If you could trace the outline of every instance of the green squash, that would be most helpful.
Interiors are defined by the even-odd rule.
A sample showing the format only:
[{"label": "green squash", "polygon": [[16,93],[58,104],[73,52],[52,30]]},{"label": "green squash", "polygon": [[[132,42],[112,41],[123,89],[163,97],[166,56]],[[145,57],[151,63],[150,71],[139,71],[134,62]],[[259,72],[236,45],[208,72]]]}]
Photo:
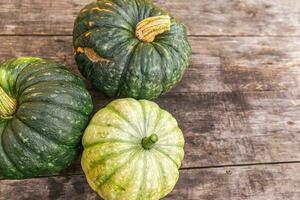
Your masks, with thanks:
[{"label": "green squash", "polygon": [[156,6],[150,0],[102,0],[91,3],[82,9],[74,24],[73,37],[73,44],[75,51],[75,58],[80,71],[87,79],[91,80],[94,87],[110,96],[132,97],[138,99],[154,99],[170,90],[181,78],[185,70],[189,64],[191,49],[187,39],[186,27],[166,12]]},{"label": "green squash", "polygon": [[163,197],[173,190],[179,176],[179,168],[184,155],[184,138],[182,133],[178,126],[177,122],[171,114],[166,111],[161,109],[153,102],[145,100],[137,100],[129,98],[115,100],[95,114],[84,133],[83,140],[83,145],[84,149],[81,164],[89,184],[100,196],[106,200],[133,200],[140,199],[155,200]]},{"label": "green squash", "polygon": [[80,145],[81,136],[89,120],[89,116],[92,111],[92,102],[91,97],[86,89],[82,80],[68,71],[64,66],[50,61],[34,57],[23,57],[21,58],[11,59],[0,65],[0,178],[26,178],[60,171],[70,165],[76,156]]}]

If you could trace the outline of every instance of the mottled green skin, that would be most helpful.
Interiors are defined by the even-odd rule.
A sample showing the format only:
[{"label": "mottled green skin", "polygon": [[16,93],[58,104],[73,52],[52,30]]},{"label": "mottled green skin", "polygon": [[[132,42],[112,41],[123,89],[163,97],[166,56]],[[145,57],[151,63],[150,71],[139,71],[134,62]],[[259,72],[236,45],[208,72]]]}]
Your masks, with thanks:
[{"label": "mottled green skin", "polygon": [[0,118],[0,178],[27,178],[59,171],[67,167],[74,159],[77,154],[80,143],[81,136],[88,122],[92,107],[91,97],[86,89],[82,80],[68,71],[64,66],[56,63],[38,58],[30,57],[24,57],[22,58],[12,59],[0,65],[0,85],[10,96],[18,101],[18,105],[16,113],[9,118]]},{"label": "mottled green skin", "polygon": [[92,48],[99,56],[111,60],[111,62],[104,61],[94,62],[89,59],[84,53],[76,52],[75,57],[78,66],[82,74],[92,82],[93,86],[109,96],[132,97],[138,99],[154,99],[170,90],[181,78],[185,70],[189,64],[191,49],[189,45],[185,26],[171,16],[171,30],[162,34],[157,36],[153,42],[149,43],[142,42],[135,37],[135,30],[137,23],[148,17],[170,14],[153,5],[152,1],[144,0],[102,0],[87,5],[80,13],[75,22],[73,34],[73,42],[75,50],[79,47],[83,48],[85,47]]},{"label": "mottled green skin", "polygon": [[[107,106],[96,113],[85,131],[83,138],[83,143],[84,149],[81,162],[83,170],[90,185],[100,196],[106,200],[156,200],[163,197],[173,190],[179,176],[179,168],[184,155],[184,137],[176,121],[172,115],[166,111],[159,108],[159,106],[153,102],[145,100],[138,101],[130,98],[126,99],[119,99],[112,102]],[[143,148],[142,143],[142,139],[156,133],[158,140],[150,150]]]}]

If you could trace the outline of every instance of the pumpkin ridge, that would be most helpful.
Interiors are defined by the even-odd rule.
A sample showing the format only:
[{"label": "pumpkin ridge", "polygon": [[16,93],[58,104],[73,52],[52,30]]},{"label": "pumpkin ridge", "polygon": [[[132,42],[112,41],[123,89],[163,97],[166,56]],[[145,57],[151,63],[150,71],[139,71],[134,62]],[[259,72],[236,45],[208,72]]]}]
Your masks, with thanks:
[{"label": "pumpkin ridge", "polygon": [[[21,147],[25,145],[24,151],[25,153],[27,148],[27,152],[30,156],[30,157],[34,155],[40,155],[38,154],[31,149],[33,148],[31,148],[27,145],[20,141],[21,140],[18,134],[17,135],[13,128],[12,124],[10,122],[10,128],[9,128],[11,133],[10,134],[10,135],[15,138],[13,139],[15,140],[14,145],[16,145],[16,142],[18,147],[14,147],[20,150],[21,149],[23,148]],[[26,170],[22,169],[22,170],[20,169],[21,172],[25,174],[25,176],[29,174],[32,174],[33,172],[28,170],[28,169]],[[14,163],[17,165],[19,164]]]},{"label": "pumpkin ridge", "polygon": [[[53,112],[46,111],[48,112],[46,112],[50,117],[60,120],[65,120],[65,117],[63,116],[54,115]],[[28,102],[23,102],[22,105],[25,104],[29,103],[40,104],[55,105],[57,104],[53,104],[43,101],[30,101]],[[67,110],[71,112],[75,110]],[[73,112],[74,115],[76,112]]]},{"label": "pumpkin ridge", "polygon": [[[25,125],[31,129],[35,132],[38,133],[49,140],[55,141],[57,143],[65,146],[72,147],[67,144],[62,143],[62,142],[55,138],[54,137],[48,137],[44,134],[40,134],[39,131],[38,131],[33,127],[27,123],[25,122],[16,115],[15,116],[16,118]],[[48,135],[50,136],[50,134],[46,134]]]},{"label": "pumpkin ridge", "polygon": [[[116,9],[112,7],[113,8],[115,12],[114,13],[118,14],[119,17],[123,19],[126,23],[132,27],[133,27],[133,25],[130,21],[131,17],[129,16],[128,15],[125,9],[115,1],[114,2],[108,1],[111,3],[118,8]],[[119,10],[122,10],[123,12],[124,13],[120,13]],[[124,15],[127,17],[126,19],[124,16]],[[100,1],[96,2],[99,3],[99,2]]]},{"label": "pumpkin ridge", "polygon": [[[135,40],[135,39],[130,37],[129,35],[127,38],[128,39],[121,42],[120,43],[115,45],[112,51],[115,53],[119,53],[119,54],[121,53],[116,50],[118,50],[125,47],[128,47],[128,44],[130,40]],[[138,45],[138,41],[136,40],[134,45]],[[132,53],[133,49],[132,51],[133,48],[132,48],[130,53]],[[112,57],[116,57],[115,55]],[[118,52],[115,52],[116,51]]]},{"label": "pumpkin ridge", "polygon": [[[99,26],[99,25],[94,24],[95,26],[91,28],[86,31],[85,31],[84,35],[85,34],[90,31],[94,29],[95,27],[97,31],[97,29],[105,28],[109,28],[124,29],[122,30],[129,32],[127,33],[131,33],[133,31],[129,29],[121,26],[117,26],[116,24],[104,25]],[[118,16],[123,19],[127,24],[128,25],[131,27],[133,26],[128,22],[125,20],[124,20],[122,16]],[[114,12],[114,14],[118,14],[119,15],[117,12]],[[97,14],[99,17],[98,13],[97,11]]]},{"label": "pumpkin ridge", "polygon": [[20,136],[16,131],[14,128],[13,124],[12,126],[12,121],[11,123],[11,127],[10,127],[13,134],[12,134],[16,139],[17,143],[22,146],[23,145],[25,145],[28,150],[32,153],[36,155],[40,155],[38,153],[34,151],[34,150],[31,146],[27,144],[22,142],[22,138]]},{"label": "pumpkin ridge", "polygon": [[[169,173],[165,173],[168,171],[168,168],[164,167],[164,165],[162,163],[162,159],[164,159],[163,155],[159,152],[157,150],[154,154],[155,157],[158,158],[158,163],[160,163],[161,168],[160,168],[162,172],[166,184],[168,180],[167,177],[171,175],[167,174]],[[176,176],[176,181],[171,185],[165,184],[163,189],[161,193],[162,193],[161,199],[162,198],[169,194],[174,188],[176,184],[177,181],[178,183],[179,173],[179,168],[177,168],[178,175],[174,175]]]},{"label": "pumpkin ridge", "polygon": [[[44,140],[48,142],[51,141],[52,145],[51,143],[52,146],[54,144],[55,146],[55,142],[44,135],[39,133],[40,132],[33,131],[30,133],[34,133],[34,134],[39,136],[44,139],[41,140]],[[22,121],[18,118],[14,118],[17,120],[22,124],[23,124],[23,125],[28,127],[28,129],[32,129],[32,128],[28,126]],[[66,145],[65,145],[62,146],[68,148],[70,147]]]},{"label": "pumpkin ridge", "polygon": [[[36,60],[28,62],[19,72],[15,78],[14,80],[14,84],[12,85],[9,84],[7,78],[6,80],[7,84],[6,84],[9,88],[11,94],[15,92],[16,88],[14,87],[16,87],[16,83],[18,78],[23,70],[27,67],[33,63],[37,63],[41,61],[41,60],[35,57],[31,57],[33,58],[37,59]],[[5,62],[0,64],[0,66],[1,66],[5,65],[8,71],[13,70],[8,67],[12,65],[10,64],[13,64],[16,60],[17,62],[16,58],[13,58]],[[15,97],[16,97],[16,95],[12,95]]]},{"label": "pumpkin ridge", "polygon": [[[19,86],[20,82],[19,84],[20,81],[23,82],[24,80],[19,80],[21,74],[24,69],[25,71],[26,66],[18,75],[15,82],[15,86],[16,88],[18,83]],[[39,73],[39,72],[44,70],[48,70],[50,68],[44,68],[38,71],[36,71],[29,75],[27,75],[26,79],[31,76],[37,74],[35,73]],[[34,85],[36,84],[33,84],[33,85],[30,85],[26,87],[23,89],[21,90],[23,91],[18,90],[15,88],[15,92],[19,93],[18,94],[18,97],[20,92],[22,93],[25,89],[28,89],[26,88],[30,87]],[[52,67],[55,68],[60,68],[61,70],[61,67]],[[27,67],[31,65],[30,63]],[[32,64],[34,64],[33,62]],[[38,81],[37,83],[39,83]]]},{"label": "pumpkin ridge", "polygon": [[[137,93],[137,98],[140,99],[142,95],[141,95],[144,91],[141,90],[142,87],[144,87],[145,79],[145,78],[143,75],[141,78],[141,84],[139,86],[138,95]],[[139,66],[139,69],[142,75],[144,72],[144,66],[138,65],[134,65],[136,66],[134,67]],[[141,48],[138,50],[142,51],[140,50],[146,48],[142,46],[144,46],[144,43],[139,43],[141,44],[137,47]],[[144,56],[140,56],[140,58],[139,63],[142,59],[143,61]]]},{"label": "pumpkin ridge", "polygon": [[[37,84],[45,82],[53,82],[53,81],[57,82],[61,81],[59,82],[71,82],[78,86],[79,86],[78,83],[82,82],[77,80],[77,83],[75,78],[74,80],[73,80],[43,80],[39,81],[27,86],[24,88],[21,89],[23,90],[19,90],[17,91],[19,96],[22,95],[23,92],[28,88],[36,85]],[[33,75],[42,71],[44,71],[42,70],[40,71],[36,71],[38,72],[33,73]],[[19,84],[21,83],[17,82],[15,82]],[[46,68],[45,71],[47,70]],[[54,69],[53,67],[52,69]],[[60,69],[62,69],[61,67]]]},{"label": "pumpkin ridge", "polygon": [[167,133],[170,132],[174,130],[174,129],[178,129],[178,125],[175,125],[175,126],[171,128],[162,135],[160,135],[158,136],[162,139],[169,134]]},{"label": "pumpkin ridge", "polygon": [[143,136],[143,135],[139,129],[138,127],[137,127],[129,120],[115,108],[110,104],[106,107],[106,108],[114,113],[128,123],[136,132],[139,136]]},{"label": "pumpkin ridge", "polygon": [[[74,25],[73,23],[74,28],[73,31],[74,37],[72,41],[74,44],[75,35],[76,37],[76,38],[84,32],[86,32],[88,28],[90,28],[87,23],[84,22],[86,21],[90,21],[91,13],[91,9],[93,5],[94,7],[96,2],[92,2],[84,7],[79,11],[78,15],[74,21]],[[75,32],[74,29],[75,30],[77,30],[76,34]],[[83,26],[82,27],[82,28],[79,27]],[[81,31],[78,31],[79,29]],[[83,11],[84,9],[84,13]]]},{"label": "pumpkin ridge", "polygon": [[[49,74],[50,73],[52,72],[51,70],[61,70],[65,72],[67,72],[66,74],[66,76],[68,72],[71,72],[63,65],[59,65],[55,63],[51,63],[52,62],[48,63],[45,63],[45,65],[48,64],[53,64],[53,66],[49,67],[50,66],[44,67],[40,66],[39,69],[40,70],[35,71],[30,74],[27,74],[26,78],[24,79],[28,79],[30,77],[35,77],[35,75],[41,73],[41,74],[46,72],[44,71],[46,71],[50,70]],[[27,66],[28,67],[29,67],[33,64],[38,64],[36,63],[32,63]],[[23,70],[26,70],[26,66],[20,73],[20,75],[22,74]],[[69,76],[73,76],[74,78],[78,78],[76,77],[73,74]],[[16,80],[17,83],[19,77],[19,75]],[[21,79],[20,81],[22,81]]]},{"label": "pumpkin ridge", "polygon": [[[167,43],[162,40],[160,41],[159,42],[163,45],[164,45],[172,49],[176,52],[177,52],[181,59],[180,58],[180,62],[182,62],[181,64],[183,64],[181,65],[185,67],[183,68],[187,68],[188,64],[188,61],[187,63],[183,62],[184,61],[186,60],[185,57],[182,56],[187,56],[188,58],[191,54],[191,50],[190,50],[185,54],[181,54],[183,53],[179,52],[179,50],[173,46]],[[189,45],[187,42],[188,46],[189,46]]]},{"label": "pumpkin ridge", "polygon": [[[129,15],[129,19],[130,17],[132,21],[132,19],[138,19],[139,17],[139,10],[137,4],[135,0],[132,0],[132,6],[129,8],[132,8],[133,11],[132,11],[134,15],[135,16],[131,17]],[[131,25],[134,31],[135,24],[134,20],[133,23]]]},{"label": "pumpkin ridge", "polygon": [[166,153],[163,151],[155,147],[153,149],[160,153],[170,160],[173,161],[171,162],[175,164],[174,165],[178,168],[181,166],[178,166],[177,162],[171,157]]},{"label": "pumpkin ridge", "polygon": [[[130,99],[134,101],[135,102],[130,101],[129,104],[131,108],[134,108],[135,106],[136,103],[140,108],[142,117],[143,118],[145,119],[145,114],[143,110],[143,108],[140,102],[141,101],[139,101],[135,99]],[[140,131],[142,137],[146,136],[145,133],[146,135],[145,123],[142,123],[144,124],[140,126],[140,122],[139,124],[138,122],[137,127]]]},{"label": "pumpkin ridge", "polygon": [[109,159],[111,159],[113,157],[117,157],[129,152],[133,150],[137,150],[137,148],[135,147],[130,147],[132,148],[123,149],[123,150],[119,152],[109,153],[111,154],[107,154],[104,156],[100,158],[102,159],[96,160],[90,163],[89,167],[90,169],[94,169],[96,165],[98,165],[102,164]]},{"label": "pumpkin ridge", "polygon": [[[136,153],[131,153],[134,155],[130,156],[131,155],[127,156],[130,158],[128,159],[123,163],[115,169],[114,168],[114,172],[113,170],[112,173],[105,177],[104,181],[100,184],[96,186],[98,187],[95,189],[98,189],[105,184],[116,174],[118,170],[122,169],[122,167],[123,167],[128,163],[132,161],[135,157],[136,156],[137,156],[139,151],[134,152]],[[96,177],[96,179],[100,178],[98,177],[100,176]]]},{"label": "pumpkin ridge", "polygon": [[163,65],[163,60],[164,56],[161,53],[157,48],[155,45],[156,45],[156,42],[155,41],[150,43],[153,47],[156,52],[157,52],[160,57],[161,62],[162,64],[160,66],[161,72],[163,72],[162,80],[161,81],[160,85],[162,85],[162,90],[159,95],[159,96],[163,94],[166,89],[166,87],[164,83],[166,82],[166,69],[164,63]]},{"label": "pumpkin ridge", "polygon": [[112,127],[117,129],[128,134],[129,135],[137,139],[141,139],[140,138],[136,136],[131,133],[124,130],[120,127],[119,126],[115,126],[111,125],[109,126],[106,124],[101,124],[97,122],[98,123],[91,123],[90,125],[97,126],[101,127],[99,126],[106,127]]},{"label": "pumpkin ridge", "polygon": [[177,50],[179,49],[177,49],[171,45],[167,43],[160,41],[161,45],[164,45],[172,49],[179,54],[180,58],[181,58],[180,61],[181,63],[182,61],[183,60],[184,60],[182,56],[184,55]]},{"label": "pumpkin ridge", "polygon": [[[63,116],[54,115],[52,112],[47,111],[46,113],[49,117],[49,118],[57,120],[57,121],[61,121],[68,122],[69,119],[65,120],[67,119]],[[78,133],[82,133],[80,132],[82,131],[77,128],[79,127],[73,126],[73,130],[72,132],[68,132],[68,130],[65,126],[63,131],[65,131],[69,133],[70,134],[72,133],[74,137],[78,138],[79,137]],[[63,143],[64,144],[67,146],[71,147],[72,149],[75,145],[76,146],[78,145],[74,143],[73,142],[74,141],[70,141],[68,140],[67,142],[69,143]],[[31,102],[34,103],[38,103],[45,104],[47,103],[39,102]],[[70,145],[69,142],[72,142],[72,145],[71,143]],[[26,103],[21,104],[23,105]],[[70,122],[69,124],[71,124]],[[55,125],[57,125],[56,123]],[[48,135],[50,135],[49,133]]]},{"label": "pumpkin ridge", "polygon": [[[132,143],[134,142],[124,140],[116,139],[113,139],[104,141],[98,141],[98,142],[87,145],[84,145],[84,148],[89,149],[87,148],[95,147],[95,146],[107,143],[124,143],[132,145],[137,145],[137,143]],[[135,146],[134,148],[136,148]]]},{"label": "pumpkin ridge", "polygon": [[[157,125],[158,127],[159,123],[157,123],[154,129],[156,131],[154,132],[158,132],[157,133],[161,131],[161,127],[158,128]],[[167,111],[162,110],[161,112],[162,112],[160,115],[160,117],[158,121],[162,119],[162,115]],[[166,120],[168,120],[173,117],[172,116],[171,114],[167,116],[169,117],[166,118]],[[165,134],[161,136],[159,137],[165,136]],[[177,126],[178,126],[178,125],[176,122]],[[167,113],[169,114],[168,111]]]},{"label": "pumpkin ridge", "polygon": [[[3,131],[1,140],[2,144],[3,153],[4,153],[12,165],[16,170],[16,171],[21,173],[22,174],[22,171],[24,170],[21,170],[18,166],[16,162],[15,164],[15,162],[8,153],[5,146],[3,142],[4,141],[3,138],[3,134],[6,130],[7,128],[8,130],[8,125],[10,124],[7,124],[7,125]],[[10,123],[9,121],[8,123]],[[22,176],[24,175],[20,175]]]},{"label": "pumpkin ridge", "polygon": [[[50,84],[54,83],[53,87],[54,86],[57,87],[60,85],[54,85],[56,84],[60,84],[58,83],[64,84],[64,86],[68,85],[69,84],[74,88],[79,89],[77,90],[81,90],[85,89],[85,88],[80,86],[80,85],[77,84],[72,81],[56,80],[51,80],[47,81],[42,81],[35,83],[37,84],[32,85],[25,89],[31,88],[30,87],[39,85],[40,84],[46,84],[44,83]],[[77,95],[78,100],[84,101],[85,100],[83,96],[84,95]],[[25,90],[23,91],[22,92],[19,97],[20,98],[25,95],[28,95],[28,93],[24,93],[26,92]],[[70,94],[68,95],[72,96],[69,91],[66,91],[65,94]],[[31,92],[30,90],[29,94],[30,92]],[[84,91],[80,91],[82,92]]]},{"label": "pumpkin ridge", "polygon": [[169,144],[165,144],[157,143],[158,147],[159,146],[165,147],[163,146],[168,147],[181,148],[185,147],[183,146],[185,145],[177,145],[173,144],[175,145]]},{"label": "pumpkin ridge", "polygon": [[161,70],[163,73],[163,79],[161,81],[163,89],[159,95],[159,96],[165,93],[164,91],[167,91],[168,88],[166,87],[167,83],[166,67],[164,63],[164,59],[163,58],[165,57],[160,51],[157,46],[161,46],[159,47],[165,49],[162,45],[154,41],[154,42],[151,43],[154,48],[160,56],[162,64],[161,65]]},{"label": "pumpkin ridge", "polygon": [[[125,77],[123,76],[125,76],[132,58],[135,51],[136,51],[137,47],[139,44],[139,43],[136,39],[136,41],[127,57],[127,59],[122,70],[122,72],[119,78],[119,82],[117,88],[116,92],[115,90],[115,95],[119,95],[120,94],[121,86],[122,83]],[[124,46],[128,46],[128,41],[122,41],[124,42],[120,43],[120,46],[116,45],[115,46],[114,50],[113,50],[114,52],[116,47],[116,49],[119,48],[123,48]]]},{"label": "pumpkin ridge", "polygon": [[[50,146],[51,148],[54,143],[55,146],[55,143],[51,138],[49,139],[50,138],[45,136],[45,135],[38,133],[40,132],[33,131],[30,133],[34,132],[33,133],[41,137],[43,139],[41,140],[48,141],[48,143],[50,139],[51,143],[52,143]],[[67,145],[63,144],[59,146],[62,146],[60,147],[67,149],[65,150],[72,149],[76,150],[78,148],[71,147]],[[23,125],[28,127],[29,129],[33,129],[24,123],[24,122],[17,118],[14,118],[17,120],[23,124]],[[51,162],[55,161],[55,157],[50,160],[48,161]],[[38,154],[37,153],[35,154],[40,155],[42,154]],[[46,160],[48,159],[46,158],[45,158]]]},{"label": "pumpkin ridge", "polygon": [[137,48],[139,44],[140,43],[136,43],[133,48],[132,48],[129,56],[128,57],[130,58],[128,58],[126,63],[125,64],[119,80],[119,84],[117,88],[118,88],[116,94],[119,95],[120,93],[121,88],[121,84],[123,83],[125,76],[128,70],[128,68],[133,57],[133,55]]},{"label": "pumpkin ridge", "polygon": [[[24,71],[27,70],[28,67],[36,65],[38,70],[33,72],[29,74],[26,75],[29,77],[35,74],[35,73],[39,73],[40,71],[52,69],[55,68],[64,69],[68,70],[62,65],[58,64],[51,61],[44,60],[42,61],[37,61],[29,63],[20,71],[15,81],[16,82],[17,82]],[[43,67],[47,65],[45,64],[51,64],[49,68],[49,66],[45,67]]]},{"label": "pumpkin ridge", "polygon": [[[78,85],[77,82],[62,80],[49,80],[45,81],[40,81],[32,85],[31,85],[27,88],[25,89],[28,89],[30,87],[35,86],[39,84],[49,83],[53,83],[58,84],[58,83],[65,84],[72,84],[72,86],[77,88],[78,89],[85,89],[82,85]],[[21,95],[23,95],[23,92],[25,91],[23,91]],[[60,86],[58,85],[53,85],[56,86]]]},{"label": "pumpkin ridge", "polygon": [[[132,178],[136,172],[136,170],[133,166],[128,174],[127,178],[126,176],[127,179],[125,183],[123,184],[125,187],[129,184],[132,179]],[[130,162],[135,162],[133,163],[128,163],[130,164],[129,166],[133,165],[134,166],[138,161],[138,159],[134,159]],[[124,190],[125,191],[124,187],[122,187]],[[138,155],[137,157],[139,157]]]},{"label": "pumpkin ridge", "polygon": [[[131,31],[128,31],[130,30],[124,28],[124,27],[111,26],[103,25],[105,26],[100,26],[102,27],[98,26],[92,27],[89,29],[85,31],[75,38],[75,41],[73,43],[75,47],[75,43],[78,43],[78,40],[84,38],[87,33],[92,31],[96,31],[104,27],[105,28],[114,28],[126,30],[127,32],[131,33]],[[94,47],[89,47],[92,48]]]},{"label": "pumpkin ridge", "polygon": [[[4,131],[7,127],[9,122],[7,122],[1,134],[1,147],[3,148],[1,148],[3,151],[3,155],[5,156],[6,160],[10,162],[11,165],[18,174],[18,176],[21,176],[20,173],[21,175],[21,172],[19,168],[17,166],[11,159],[5,148],[3,141],[3,133]],[[15,173],[14,174],[15,176]]]},{"label": "pumpkin ridge", "polygon": [[142,195],[143,190],[142,189],[144,186],[146,181],[145,180],[147,173],[147,165],[146,154],[143,154],[143,168],[144,170],[142,174],[143,174],[141,181],[141,185],[139,187],[139,192],[137,196],[136,200],[139,200],[141,195]]},{"label": "pumpkin ridge", "polygon": [[146,114],[146,113],[145,109],[144,104],[141,103],[141,101],[138,101],[139,104],[141,108],[143,116],[144,126],[144,132],[143,136],[146,137],[148,133],[147,128],[147,126],[149,122],[149,116],[147,119]]},{"label": "pumpkin ridge", "polygon": [[79,114],[84,117],[88,117],[89,116],[85,113],[81,112],[78,110],[73,109],[73,108],[65,106],[68,104],[55,103],[50,101],[42,100],[23,100],[21,103],[21,104],[26,103],[43,103],[51,105],[59,105],[59,107],[69,111],[75,114],[75,113],[78,114]]},{"label": "pumpkin ridge", "polygon": [[158,132],[160,132],[156,130],[160,120],[161,120],[161,118],[163,114],[163,110],[160,109],[160,106],[159,108],[159,112],[156,117],[155,123],[153,124],[155,124],[153,128],[153,131]]},{"label": "pumpkin ridge", "polygon": [[158,158],[156,154],[152,155],[155,157],[157,161],[156,164],[158,165],[159,171],[159,175],[161,182],[162,180],[160,191],[161,194],[163,191],[163,189],[166,184],[166,179],[164,175],[163,167],[161,163],[159,158]]}]

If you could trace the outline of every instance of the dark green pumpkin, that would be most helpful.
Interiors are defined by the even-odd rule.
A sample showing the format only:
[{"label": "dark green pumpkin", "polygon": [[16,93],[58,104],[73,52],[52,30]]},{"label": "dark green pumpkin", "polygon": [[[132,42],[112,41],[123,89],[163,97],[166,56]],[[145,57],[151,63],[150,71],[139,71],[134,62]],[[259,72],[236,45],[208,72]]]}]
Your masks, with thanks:
[{"label": "dark green pumpkin", "polygon": [[156,6],[151,1],[145,0],[101,0],[90,4],[85,7],[81,11],[75,22],[73,34],[73,41],[75,52],[75,58],[80,71],[87,78],[91,81],[94,87],[100,90],[109,96],[133,97],[139,99],[154,99],[170,90],[181,78],[185,70],[189,64],[191,49],[189,45],[185,26],[167,13]]},{"label": "dark green pumpkin", "polygon": [[91,97],[86,89],[82,80],[68,71],[64,66],[53,62],[33,57],[22,57],[24,58],[12,59],[0,65],[0,178],[24,178],[36,176],[60,171],[68,166],[74,159],[77,154],[80,143],[81,136],[88,122],[90,114],[92,110],[92,102]]}]

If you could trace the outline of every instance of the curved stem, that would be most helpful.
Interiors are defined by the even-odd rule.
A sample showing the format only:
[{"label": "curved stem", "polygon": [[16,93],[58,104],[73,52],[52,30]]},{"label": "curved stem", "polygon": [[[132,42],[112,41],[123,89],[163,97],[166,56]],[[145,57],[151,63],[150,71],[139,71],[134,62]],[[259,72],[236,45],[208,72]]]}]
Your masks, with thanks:
[{"label": "curved stem", "polygon": [[151,17],[145,19],[138,23],[136,29],[135,33],[137,38],[142,41],[147,42],[153,42],[156,36],[170,30],[171,26],[171,21],[169,16],[167,15],[163,15],[159,16]]},{"label": "curved stem", "polygon": [[158,140],[158,136],[156,134],[152,134],[148,137],[143,138],[141,144],[142,142],[142,147],[145,149],[150,150],[155,144]]},{"label": "curved stem", "polygon": [[12,98],[4,91],[2,87],[0,87],[0,117],[7,118],[13,115],[16,111],[17,104],[16,100]]}]

